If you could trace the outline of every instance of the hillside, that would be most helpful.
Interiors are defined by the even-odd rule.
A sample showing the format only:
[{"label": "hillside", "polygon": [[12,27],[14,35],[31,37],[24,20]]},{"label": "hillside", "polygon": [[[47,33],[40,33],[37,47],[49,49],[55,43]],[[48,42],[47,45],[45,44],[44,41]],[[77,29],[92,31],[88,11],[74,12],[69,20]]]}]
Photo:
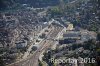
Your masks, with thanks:
[{"label": "hillside", "polygon": [[74,25],[74,26],[78,26],[82,28],[87,29],[91,31],[96,31],[96,32],[100,30],[100,14],[99,16],[100,12],[100,7],[99,2],[100,0],[72,0],[71,2],[67,2],[69,1],[67,0],[62,1],[64,0],[59,0],[61,1],[59,6],[55,7],[50,10],[49,9],[49,13],[51,13],[51,17],[57,17],[62,16],[63,17],[68,21],[72,22]]},{"label": "hillside", "polygon": [[41,7],[54,6],[59,4],[59,0],[0,0],[0,10],[2,10],[8,8],[16,7],[16,5],[21,4],[27,4],[34,7]]}]

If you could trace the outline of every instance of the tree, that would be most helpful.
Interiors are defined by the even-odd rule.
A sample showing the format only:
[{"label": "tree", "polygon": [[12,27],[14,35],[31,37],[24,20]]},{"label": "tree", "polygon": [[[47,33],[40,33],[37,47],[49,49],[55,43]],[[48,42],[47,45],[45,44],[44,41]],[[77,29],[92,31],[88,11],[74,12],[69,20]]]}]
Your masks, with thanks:
[{"label": "tree", "polygon": [[42,62],[39,60],[38,59],[39,63],[39,66],[43,66]]},{"label": "tree", "polygon": [[5,64],[2,57],[0,57],[0,66],[5,66]]},{"label": "tree", "polygon": [[97,36],[97,40],[100,41],[100,32],[98,32]]}]

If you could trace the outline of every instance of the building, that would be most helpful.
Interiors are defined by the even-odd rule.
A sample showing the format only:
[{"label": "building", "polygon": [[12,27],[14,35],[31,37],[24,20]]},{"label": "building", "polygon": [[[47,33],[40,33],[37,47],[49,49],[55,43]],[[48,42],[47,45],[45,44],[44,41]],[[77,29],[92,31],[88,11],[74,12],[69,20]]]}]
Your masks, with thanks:
[{"label": "building", "polygon": [[95,40],[96,38],[96,34],[95,33],[90,31],[91,32],[87,31],[83,31],[82,33],[81,31],[81,41],[84,41],[82,42],[93,39]]},{"label": "building", "polygon": [[63,34],[63,37],[59,39],[59,43],[62,44],[76,43],[77,42],[78,43],[87,41],[93,39],[95,40],[96,38],[96,34],[92,32],[84,30],[82,31],[67,31],[67,32]]},{"label": "building", "polygon": [[27,46],[27,41],[23,40],[24,41],[19,41],[15,43],[17,48],[23,48]]},{"label": "building", "polygon": [[63,34],[63,39],[62,37],[59,41],[60,44],[62,44],[75,43],[76,41],[81,39],[81,35],[80,32],[68,31],[67,33]]},{"label": "building", "polygon": [[67,29],[65,30],[69,30],[69,31],[74,29],[73,24],[69,23]]},{"label": "building", "polygon": [[65,34],[63,34],[64,39],[77,39],[77,40],[81,39],[80,36],[81,38],[81,33],[76,31],[70,31]]}]

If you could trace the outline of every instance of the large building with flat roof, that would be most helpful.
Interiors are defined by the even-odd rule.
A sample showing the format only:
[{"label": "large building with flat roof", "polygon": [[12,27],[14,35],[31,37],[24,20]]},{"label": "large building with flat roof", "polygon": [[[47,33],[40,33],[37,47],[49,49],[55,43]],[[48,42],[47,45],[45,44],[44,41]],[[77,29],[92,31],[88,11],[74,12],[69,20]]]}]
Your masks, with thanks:
[{"label": "large building with flat roof", "polygon": [[67,44],[71,43],[82,42],[87,41],[92,39],[96,39],[96,35],[93,33],[85,30],[83,31],[67,31],[67,32],[63,34],[63,37],[59,39],[59,43],[62,44]]}]

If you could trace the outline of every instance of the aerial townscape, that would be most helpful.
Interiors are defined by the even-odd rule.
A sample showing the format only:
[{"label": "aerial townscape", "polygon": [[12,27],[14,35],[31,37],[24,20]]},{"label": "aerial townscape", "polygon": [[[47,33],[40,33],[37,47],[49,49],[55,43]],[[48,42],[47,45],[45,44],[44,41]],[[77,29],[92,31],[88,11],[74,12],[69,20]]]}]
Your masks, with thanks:
[{"label": "aerial townscape", "polygon": [[100,66],[100,0],[0,0],[0,66]]}]

